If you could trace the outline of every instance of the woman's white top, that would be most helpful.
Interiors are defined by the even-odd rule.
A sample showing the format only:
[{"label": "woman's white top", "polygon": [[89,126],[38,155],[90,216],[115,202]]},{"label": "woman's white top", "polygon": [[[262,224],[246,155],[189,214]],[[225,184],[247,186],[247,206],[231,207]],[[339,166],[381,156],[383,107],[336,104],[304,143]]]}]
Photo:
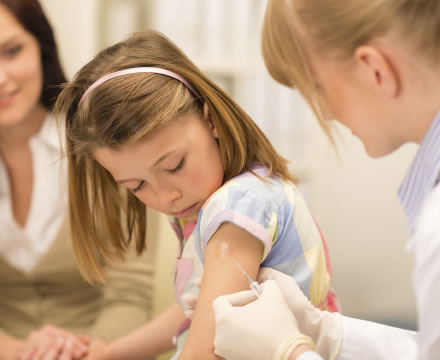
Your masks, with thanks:
[{"label": "woman's white top", "polygon": [[67,192],[65,173],[66,166],[62,166],[59,136],[56,121],[49,113],[45,119],[39,132],[30,139],[29,143],[32,154],[33,168],[33,184],[31,200],[28,216],[24,228],[18,225],[13,214],[9,178],[4,162],[0,156],[0,255],[10,264],[24,272],[31,272],[41,257],[45,255],[55,238],[66,216]]},{"label": "woman's white top", "polygon": [[[400,188],[399,194],[408,222],[411,236],[406,248],[413,253],[415,258],[415,264],[413,272],[413,287],[416,299],[419,331],[417,333],[351,318],[343,317],[343,340],[337,360],[367,359],[372,360],[386,359],[413,360],[440,360],[440,113],[438,113],[423,140],[409,171]],[[304,353],[297,360],[313,360],[321,358],[315,353]]]}]

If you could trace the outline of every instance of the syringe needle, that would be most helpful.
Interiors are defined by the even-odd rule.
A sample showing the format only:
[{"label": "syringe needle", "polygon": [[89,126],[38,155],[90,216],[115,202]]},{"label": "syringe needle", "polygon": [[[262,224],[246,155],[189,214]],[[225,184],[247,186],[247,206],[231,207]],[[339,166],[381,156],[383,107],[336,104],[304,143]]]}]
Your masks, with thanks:
[{"label": "syringe needle", "polygon": [[232,255],[231,256],[232,260],[243,274],[249,283],[251,290],[253,290],[256,296],[259,297],[261,294],[261,290],[260,290],[258,282],[252,279],[244,270]]}]

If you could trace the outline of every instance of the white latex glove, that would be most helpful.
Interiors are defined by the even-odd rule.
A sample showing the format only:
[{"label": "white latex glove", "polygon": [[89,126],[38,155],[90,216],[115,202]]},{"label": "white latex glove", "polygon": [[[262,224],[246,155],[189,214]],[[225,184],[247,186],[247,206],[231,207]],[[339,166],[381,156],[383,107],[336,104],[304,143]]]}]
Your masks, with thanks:
[{"label": "white latex glove", "polygon": [[316,351],[325,359],[334,360],[339,352],[342,340],[342,326],[341,315],[338,313],[331,313],[327,311],[322,311],[312,305],[296,283],[292,277],[270,268],[261,268],[256,279],[260,282],[264,282],[270,280],[276,280],[286,301],[296,320],[302,333],[312,338],[316,345]]},{"label": "white latex glove", "polygon": [[252,291],[246,291],[219,297],[212,303],[216,320],[216,330],[214,344],[216,354],[228,360],[277,360],[286,359],[298,345],[307,344],[313,349],[314,345],[310,338],[300,334],[296,321],[284,299],[276,281],[268,281],[261,285],[262,295],[257,299]]},{"label": "white latex glove", "polygon": [[[189,318],[192,318],[196,304],[198,300],[199,294],[189,293],[185,294],[181,296],[181,301],[185,303],[187,307],[184,311],[185,315]],[[194,280],[194,284],[198,287],[200,288],[202,282],[202,278],[197,276]]]}]

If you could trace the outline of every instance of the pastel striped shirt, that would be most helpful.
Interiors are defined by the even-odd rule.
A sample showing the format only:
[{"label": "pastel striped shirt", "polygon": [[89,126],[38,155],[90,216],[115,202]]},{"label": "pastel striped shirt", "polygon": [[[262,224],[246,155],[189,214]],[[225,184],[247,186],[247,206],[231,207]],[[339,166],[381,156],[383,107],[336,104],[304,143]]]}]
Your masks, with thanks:
[{"label": "pastel striped shirt", "polygon": [[[175,283],[175,293],[177,301],[184,307],[185,305],[180,299],[184,293],[198,293],[198,289],[193,283],[193,279],[203,274],[204,257],[203,256],[207,243],[222,223],[229,222],[246,230],[263,244],[264,250],[260,265],[273,268],[293,277],[304,293],[314,305],[333,310],[337,309],[332,299],[328,298],[330,286],[330,277],[326,255],[325,246],[319,229],[309,211],[305,202],[298,189],[293,183],[284,181],[276,177],[267,178],[267,183],[250,172],[246,172],[229,181],[211,195],[200,211],[197,223],[186,241],[178,221],[171,223],[179,236],[183,249],[177,261]],[[262,167],[257,167],[252,170],[263,178],[269,171]]]},{"label": "pastel striped shirt", "polygon": [[434,119],[430,126],[421,143],[415,158],[406,176],[399,189],[399,195],[401,203],[406,215],[411,235],[413,235],[416,227],[417,220],[425,200],[432,190],[435,185],[439,181],[440,165],[440,111]]}]

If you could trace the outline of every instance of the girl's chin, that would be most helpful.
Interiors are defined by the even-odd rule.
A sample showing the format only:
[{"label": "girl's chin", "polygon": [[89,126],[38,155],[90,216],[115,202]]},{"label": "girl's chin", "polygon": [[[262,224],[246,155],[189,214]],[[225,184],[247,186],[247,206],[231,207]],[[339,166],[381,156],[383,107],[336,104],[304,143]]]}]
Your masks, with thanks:
[{"label": "girl's chin", "polygon": [[184,221],[188,222],[192,222],[197,221],[198,217],[199,216],[193,215],[192,216],[182,217],[180,218]]}]

